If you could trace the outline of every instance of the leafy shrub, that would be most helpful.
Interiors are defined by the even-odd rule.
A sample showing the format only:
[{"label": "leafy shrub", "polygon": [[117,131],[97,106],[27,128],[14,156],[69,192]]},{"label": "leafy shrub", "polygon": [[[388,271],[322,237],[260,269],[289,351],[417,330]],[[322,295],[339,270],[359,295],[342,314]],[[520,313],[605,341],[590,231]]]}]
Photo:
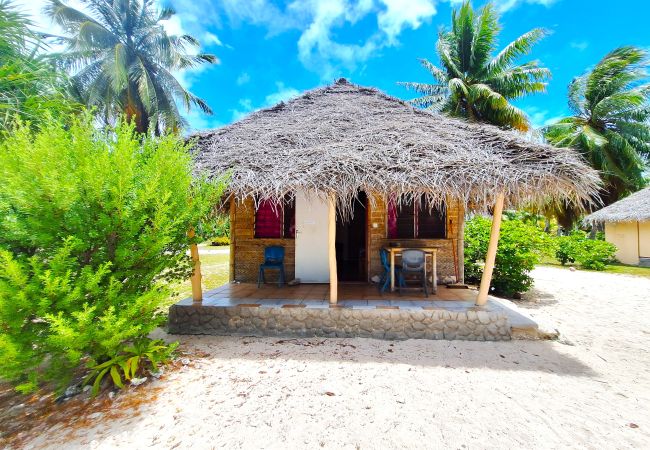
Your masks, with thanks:
[{"label": "leafy shrub", "polygon": [[[504,217],[502,224],[492,281],[493,292],[500,295],[510,296],[527,291],[532,285],[533,281],[529,274],[544,253],[548,252],[549,244],[549,236],[534,225],[515,218],[511,219]],[[466,222],[465,233],[465,277],[467,281],[479,283],[483,272],[483,261],[487,253],[491,227],[491,220],[484,217],[477,216]]]},{"label": "leafy shrub", "polygon": [[90,372],[83,381],[84,386],[92,380],[92,392],[93,396],[98,393],[105,375],[109,374],[115,387],[123,388],[125,381],[131,381],[139,377],[143,377],[147,373],[151,374],[159,371],[159,364],[168,363],[178,343],[167,345],[161,340],[153,340],[146,338],[137,338],[130,344],[125,344],[118,354],[107,361],[90,368]]},{"label": "leafy shrub", "polygon": [[215,232],[214,236],[219,237],[230,237],[230,217],[227,215],[222,215],[217,217],[215,223]]},{"label": "leafy shrub", "polygon": [[575,253],[574,248],[575,240],[570,236],[556,236],[556,247],[555,256],[558,261],[563,265],[575,262],[575,258],[574,257]]},{"label": "leafy shrub", "polygon": [[220,236],[222,237],[217,237],[212,239],[211,241],[211,245],[216,246],[226,246],[230,245],[230,238],[226,236]]},{"label": "leafy shrub", "polygon": [[582,231],[577,230],[566,236],[558,236],[556,239],[556,257],[561,264],[571,263],[575,262],[585,269],[596,270],[604,270],[607,263],[612,262],[616,251],[616,246],[601,239],[591,239]]},{"label": "leafy shrub", "polygon": [[191,242],[200,242],[213,235],[212,214],[222,190],[222,184],[192,177],[193,166],[188,147],[180,137],[172,135],[154,138],[135,135],[132,126],[121,123],[110,131],[98,131],[88,114],[65,126],[51,120],[35,133],[21,123],[0,144],[0,319],[0,378],[15,383],[20,391],[34,390],[43,381],[52,380],[60,387],[65,386],[81,363],[94,367],[118,356],[125,344],[146,335],[164,320],[162,306],[169,300],[169,284],[190,276],[192,270],[191,259],[186,255],[188,226],[193,225],[197,233]]}]

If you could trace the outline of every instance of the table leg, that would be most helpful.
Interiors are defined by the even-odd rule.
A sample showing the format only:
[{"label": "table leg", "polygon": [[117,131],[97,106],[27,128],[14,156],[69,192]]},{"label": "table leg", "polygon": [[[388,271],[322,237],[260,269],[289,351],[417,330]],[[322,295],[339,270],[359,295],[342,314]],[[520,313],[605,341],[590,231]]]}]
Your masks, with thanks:
[{"label": "table leg", "polygon": [[390,285],[390,291],[393,292],[395,291],[395,255],[393,251],[390,251],[390,278],[391,276]]},{"label": "table leg", "polygon": [[433,271],[432,275],[433,289],[433,293],[436,294],[437,292],[437,261],[436,252],[432,252],[432,271]]}]

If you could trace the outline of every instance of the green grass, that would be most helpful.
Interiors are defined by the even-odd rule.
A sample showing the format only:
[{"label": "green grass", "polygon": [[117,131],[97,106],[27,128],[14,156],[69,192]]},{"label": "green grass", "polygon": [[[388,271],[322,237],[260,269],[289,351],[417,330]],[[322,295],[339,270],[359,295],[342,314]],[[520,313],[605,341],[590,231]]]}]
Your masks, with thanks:
[{"label": "green grass", "polygon": [[[209,290],[218,287],[228,282],[229,278],[229,252],[215,254],[200,254],[203,290]],[[190,280],[188,280],[179,284],[177,288],[178,295],[174,297],[175,301],[192,296]],[[202,244],[201,243],[200,250],[228,249],[230,247],[214,247]]]},{"label": "green grass", "polygon": [[[603,271],[597,271],[589,270],[594,272],[609,273],[630,275],[650,278],[650,267],[644,267],[625,265],[620,263],[608,264]],[[540,265],[546,266],[550,266],[569,269],[570,265],[562,266],[559,262],[554,259],[549,257],[544,257]],[[580,270],[588,270],[583,268],[576,267]]]}]

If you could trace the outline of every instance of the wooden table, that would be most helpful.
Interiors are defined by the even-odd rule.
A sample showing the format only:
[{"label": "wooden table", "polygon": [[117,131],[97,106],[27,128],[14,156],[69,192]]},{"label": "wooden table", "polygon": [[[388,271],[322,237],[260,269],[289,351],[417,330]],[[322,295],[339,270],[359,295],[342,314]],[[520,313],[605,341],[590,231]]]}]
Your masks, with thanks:
[{"label": "wooden table", "polygon": [[390,286],[391,292],[395,292],[395,257],[398,253],[400,256],[403,250],[409,249],[422,250],[425,254],[425,272],[424,276],[427,283],[428,279],[426,271],[426,255],[431,255],[432,259],[432,271],[433,293],[437,293],[437,255],[438,247],[384,247],[390,253],[390,269],[391,281]]}]

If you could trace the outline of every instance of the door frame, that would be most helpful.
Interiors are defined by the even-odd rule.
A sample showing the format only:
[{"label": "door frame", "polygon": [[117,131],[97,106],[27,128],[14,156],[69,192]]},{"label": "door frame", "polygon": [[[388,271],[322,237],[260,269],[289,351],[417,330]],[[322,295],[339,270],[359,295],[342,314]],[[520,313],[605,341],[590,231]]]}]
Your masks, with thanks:
[{"label": "door frame", "polygon": [[[372,224],[370,222],[371,216],[369,195],[364,191],[360,191],[358,195],[363,192],[365,195],[365,201],[363,204],[365,211],[364,216],[364,244],[365,254],[364,258],[363,265],[365,272],[363,277],[360,276],[358,280],[352,281],[344,281],[338,280],[339,284],[343,284],[368,283],[370,280],[370,263],[371,261],[369,252],[371,241]],[[337,214],[337,227],[339,224],[339,218]],[[357,200],[357,196],[351,201],[356,202]],[[337,268],[339,263],[337,258]]]}]

